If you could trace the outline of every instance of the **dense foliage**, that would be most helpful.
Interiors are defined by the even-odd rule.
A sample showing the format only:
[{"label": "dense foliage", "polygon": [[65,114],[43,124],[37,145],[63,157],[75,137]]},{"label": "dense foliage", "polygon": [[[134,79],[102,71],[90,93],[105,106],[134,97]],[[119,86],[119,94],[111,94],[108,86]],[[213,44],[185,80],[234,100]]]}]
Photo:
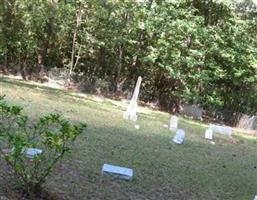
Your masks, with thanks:
[{"label": "dense foliage", "polygon": [[257,114],[257,13],[256,4],[250,0],[140,0],[79,0],[75,1],[63,0],[1,0],[0,5],[0,62],[5,70],[19,71],[26,79],[30,73],[42,73],[54,67],[66,68],[70,75],[77,74],[79,80],[87,83],[103,87],[104,91],[119,93],[131,90],[136,80],[139,75],[143,77],[143,89],[140,98],[147,102],[155,102],[169,110],[176,111],[181,103],[192,103],[199,104],[214,114],[222,111],[230,117],[237,113]]},{"label": "dense foliage", "polygon": [[[56,114],[52,114],[48,116],[42,117],[37,122],[33,123],[29,121],[27,116],[22,114],[22,108],[18,106],[9,106],[0,96],[0,138],[1,146],[0,150],[1,156],[12,170],[17,186],[22,188],[26,193],[31,194],[40,191],[41,186],[56,164],[70,149],[72,143],[84,129],[86,125],[84,124],[73,125],[68,121]],[[35,149],[43,151],[34,155]],[[28,153],[28,149],[31,152],[32,147],[32,153]]]}]

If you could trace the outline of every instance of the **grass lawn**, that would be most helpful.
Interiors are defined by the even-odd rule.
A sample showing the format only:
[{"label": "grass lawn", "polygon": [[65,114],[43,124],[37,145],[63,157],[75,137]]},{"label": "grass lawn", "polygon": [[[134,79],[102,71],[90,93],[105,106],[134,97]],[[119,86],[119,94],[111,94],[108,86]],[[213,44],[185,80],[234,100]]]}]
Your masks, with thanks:
[{"label": "grass lawn", "polygon": [[[24,107],[24,112],[28,114],[33,118],[53,112],[61,113],[67,118],[73,121],[87,122],[88,127],[75,143],[71,154],[61,161],[46,182],[45,187],[65,199],[74,200],[84,200],[88,199],[97,200],[184,200],[252,200],[257,192],[257,143],[255,138],[236,133],[230,138],[214,134],[215,146],[203,139],[204,132],[207,125],[201,123],[180,118],[178,126],[186,131],[186,140],[184,145],[174,145],[169,142],[175,134],[162,127],[164,123],[168,123],[170,117],[169,113],[158,112],[145,108],[139,108],[139,118],[137,122],[140,127],[139,131],[134,128],[135,123],[123,120],[122,115],[125,108],[106,99],[102,102],[93,96],[82,97],[70,92],[30,85],[24,82],[0,78],[0,94],[6,94],[6,100]],[[101,168],[104,163],[108,163],[133,168],[136,176],[132,182],[108,180],[101,177]],[[3,188],[5,183],[1,181],[0,188]]]}]

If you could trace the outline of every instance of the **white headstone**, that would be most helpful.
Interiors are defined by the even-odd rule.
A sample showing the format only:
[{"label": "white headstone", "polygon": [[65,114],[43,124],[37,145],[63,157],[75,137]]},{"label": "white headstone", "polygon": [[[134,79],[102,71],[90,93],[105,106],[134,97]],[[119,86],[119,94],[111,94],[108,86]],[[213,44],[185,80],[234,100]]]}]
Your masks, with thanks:
[{"label": "white headstone", "polygon": [[136,128],[134,129],[140,129],[140,126],[138,125],[133,126]]},{"label": "white headstone", "polygon": [[185,135],[185,131],[181,129],[178,129],[176,132],[176,134],[173,140],[174,143],[179,144],[183,144],[184,143]]},{"label": "white headstone", "polygon": [[220,126],[220,125],[211,124],[210,123],[209,128],[213,130],[211,131],[218,133],[231,136],[232,132],[232,129],[229,127]]},{"label": "white headstone", "polygon": [[126,112],[124,112],[123,117],[124,119],[133,120],[131,121],[136,121],[138,116],[137,116],[136,112],[137,114],[137,101],[139,93],[140,87],[142,80],[141,76],[139,76],[137,81],[135,89],[131,100]]},{"label": "white headstone", "polygon": [[42,153],[42,150],[40,149],[32,148],[28,148],[26,152],[26,156],[29,158],[33,158],[33,157]]},{"label": "white headstone", "polygon": [[129,180],[131,181],[133,178],[133,170],[129,168],[121,167],[108,164],[104,164],[102,168],[102,176],[106,176],[107,175],[112,176],[116,178],[122,179]]},{"label": "white headstone", "polygon": [[254,199],[255,200],[257,200],[257,194]]},{"label": "white headstone", "polygon": [[173,115],[174,116],[171,116],[169,127],[169,130],[174,131],[176,131],[178,126],[178,117]]},{"label": "white headstone", "polygon": [[213,138],[213,133],[212,129],[208,128],[207,130],[206,128],[205,135],[205,139],[207,139],[212,140]]}]

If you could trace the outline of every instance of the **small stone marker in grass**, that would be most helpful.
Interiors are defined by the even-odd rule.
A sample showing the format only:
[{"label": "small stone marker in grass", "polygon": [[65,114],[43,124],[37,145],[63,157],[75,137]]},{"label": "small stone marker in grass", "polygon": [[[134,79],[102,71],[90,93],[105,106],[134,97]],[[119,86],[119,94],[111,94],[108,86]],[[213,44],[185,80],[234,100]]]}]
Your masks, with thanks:
[{"label": "small stone marker in grass", "polygon": [[111,177],[122,179],[131,181],[133,178],[133,170],[129,168],[121,167],[108,164],[104,164],[102,168],[102,176],[113,176]]},{"label": "small stone marker in grass", "polygon": [[257,200],[257,194],[254,199],[252,200]]},{"label": "small stone marker in grass", "polygon": [[210,124],[209,126],[210,130],[211,128],[213,132],[219,133],[225,135],[231,136],[232,132],[232,129],[229,127],[219,126],[221,125]]},{"label": "small stone marker in grass", "polygon": [[142,80],[141,76],[139,76],[137,81],[135,89],[131,100],[126,112],[124,112],[123,117],[123,118],[128,120],[137,121],[138,116],[137,116],[136,112],[137,114],[137,101],[139,93],[140,87]]},{"label": "small stone marker in grass", "polygon": [[206,128],[205,135],[205,139],[212,140],[213,138],[213,133],[212,129],[208,128],[207,130]]},{"label": "small stone marker in grass", "polygon": [[134,129],[140,129],[140,126],[138,125],[133,126],[136,128]]},{"label": "small stone marker in grass", "polygon": [[38,155],[42,153],[42,150],[40,149],[32,148],[28,148],[26,151],[26,157],[30,158],[31,160],[34,156]]},{"label": "small stone marker in grass", "polygon": [[169,127],[169,130],[174,131],[176,131],[178,126],[178,117],[173,115],[174,116],[171,116]]},{"label": "small stone marker in grass", "polygon": [[173,140],[172,141],[177,144],[183,144],[184,143],[185,135],[185,131],[181,129],[178,129],[176,132],[176,134]]}]

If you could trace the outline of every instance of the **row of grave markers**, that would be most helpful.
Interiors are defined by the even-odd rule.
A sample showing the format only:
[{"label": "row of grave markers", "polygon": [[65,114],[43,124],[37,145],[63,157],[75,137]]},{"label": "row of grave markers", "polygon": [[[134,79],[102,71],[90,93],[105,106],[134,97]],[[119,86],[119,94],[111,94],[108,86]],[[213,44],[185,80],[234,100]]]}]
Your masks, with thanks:
[{"label": "row of grave markers", "polygon": [[[127,180],[132,181],[133,177],[133,169],[113,165],[109,164],[105,164],[102,166],[101,175],[104,176],[113,176],[111,177]],[[126,112],[124,112],[123,117],[123,118],[128,120],[137,121],[138,118],[137,113],[137,101],[142,80],[142,79],[139,75],[136,85],[132,98]],[[168,127],[170,131],[176,131],[176,133],[172,141],[173,142],[177,144],[182,144],[184,143],[185,135],[185,131],[182,129],[178,129],[178,117],[173,115],[170,119],[169,126],[165,125],[164,127]],[[208,129],[205,132],[205,138],[209,140],[213,140],[213,132],[215,132],[231,136],[232,132],[232,130],[230,127],[226,127],[218,125],[210,124]],[[38,155],[42,153],[41,149],[32,148],[28,148],[26,151],[26,156],[31,159],[33,159],[33,157]],[[139,129],[139,125],[135,125],[135,129]],[[257,196],[255,196],[254,200],[257,200]]]},{"label": "row of grave markers", "polygon": [[[140,87],[142,81],[142,77],[140,76],[139,76],[134,90],[132,98],[128,107],[126,111],[123,115],[123,118],[127,120],[137,121],[138,118],[137,113],[137,100],[139,95]],[[173,131],[177,131],[172,141],[173,142],[177,144],[182,144],[184,143],[185,135],[185,131],[182,129],[178,129],[178,117],[173,115],[170,120],[169,125],[165,125],[163,126],[169,128],[169,130]],[[223,127],[218,125],[210,124],[209,128],[206,130],[205,134],[205,138],[211,140],[213,139],[213,133],[214,131],[222,134],[231,135],[232,130],[230,129],[232,128]],[[124,168],[119,168],[119,167],[106,164],[105,166],[104,164],[102,171],[102,175],[107,174],[119,174],[118,172],[122,171],[122,170],[127,172],[131,170],[132,169]],[[139,129],[139,125],[135,125],[135,129]],[[132,173],[133,175],[133,170]],[[125,172],[124,175],[126,174]]]},{"label": "row of grave markers", "polygon": [[[231,136],[232,134],[232,129],[229,127],[220,126],[220,125],[209,124],[209,127],[206,129],[205,134],[205,139],[212,140],[213,138],[213,133],[217,133],[226,135]],[[171,116],[169,127],[169,130],[174,131],[176,131],[176,134],[173,140],[173,142],[177,143],[178,144],[182,144],[185,137],[185,133],[182,129],[178,129],[178,117],[176,116]],[[212,142],[210,143],[214,144],[216,143]]]}]

